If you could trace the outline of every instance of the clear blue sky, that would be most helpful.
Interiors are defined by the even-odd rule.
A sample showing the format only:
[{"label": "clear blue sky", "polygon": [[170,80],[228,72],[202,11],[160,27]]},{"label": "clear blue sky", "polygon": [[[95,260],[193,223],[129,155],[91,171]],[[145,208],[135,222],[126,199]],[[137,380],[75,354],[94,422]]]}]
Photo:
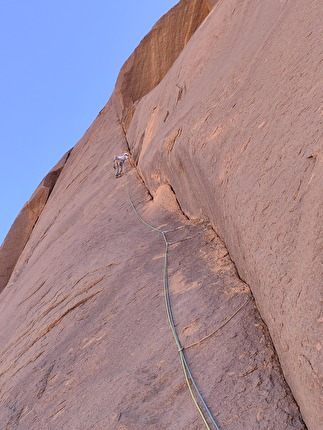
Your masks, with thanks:
[{"label": "clear blue sky", "polygon": [[110,97],[120,68],[142,39],[160,17],[176,4],[179,0],[124,0],[120,1],[106,0],[9,0],[0,2],[0,55],[1,59],[0,76],[1,159],[0,180],[0,245],[15,218],[42,179],[63,155],[68,150],[77,143]]}]

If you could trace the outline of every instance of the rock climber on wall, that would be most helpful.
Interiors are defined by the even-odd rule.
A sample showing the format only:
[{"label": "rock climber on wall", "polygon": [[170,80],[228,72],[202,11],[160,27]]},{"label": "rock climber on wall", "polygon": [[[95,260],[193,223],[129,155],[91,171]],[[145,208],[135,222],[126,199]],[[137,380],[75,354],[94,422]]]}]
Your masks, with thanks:
[{"label": "rock climber on wall", "polygon": [[133,164],[131,161],[127,152],[124,153],[124,154],[116,156],[114,156],[114,166],[116,179],[117,178],[121,176],[122,176],[123,168],[123,166],[126,160],[129,159],[130,164],[133,165]]}]

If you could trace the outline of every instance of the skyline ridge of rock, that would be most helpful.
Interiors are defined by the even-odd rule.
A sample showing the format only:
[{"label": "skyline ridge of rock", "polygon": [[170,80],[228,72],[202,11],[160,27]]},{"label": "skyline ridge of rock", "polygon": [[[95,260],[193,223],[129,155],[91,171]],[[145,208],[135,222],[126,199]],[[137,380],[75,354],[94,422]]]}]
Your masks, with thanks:
[{"label": "skyline ridge of rock", "polygon": [[[51,170],[17,218],[0,251],[1,326],[6,328],[0,332],[0,377],[3,391],[0,395],[0,415],[7,429],[61,428],[170,429],[174,428],[196,429],[200,424],[182,383],[178,358],[165,324],[160,279],[162,255],[159,240],[136,222],[128,197],[132,197],[146,220],[170,230],[180,224],[170,255],[170,285],[176,323],[184,346],[196,344],[224,322],[248,297],[247,304],[227,325],[208,341],[186,352],[221,429],[303,429],[320,430],[322,415],[322,218],[322,74],[323,54],[321,48],[323,4],[313,0],[311,9],[305,0],[257,3],[253,0],[203,1],[183,0],[160,19],[122,67],[112,97],[77,145]],[[113,154],[129,149],[136,165],[115,183],[111,163]],[[25,213],[32,203],[34,217],[26,220]]]}]

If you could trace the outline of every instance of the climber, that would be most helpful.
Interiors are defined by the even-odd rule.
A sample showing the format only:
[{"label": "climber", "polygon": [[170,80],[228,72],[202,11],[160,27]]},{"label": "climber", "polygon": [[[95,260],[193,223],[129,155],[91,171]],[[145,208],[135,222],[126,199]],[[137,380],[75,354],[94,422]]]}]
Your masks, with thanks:
[{"label": "climber", "polygon": [[129,158],[129,154],[127,152],[122,155],[114,156],[114,166],[116,178],[120,177],[122,174],[124,162]]}]

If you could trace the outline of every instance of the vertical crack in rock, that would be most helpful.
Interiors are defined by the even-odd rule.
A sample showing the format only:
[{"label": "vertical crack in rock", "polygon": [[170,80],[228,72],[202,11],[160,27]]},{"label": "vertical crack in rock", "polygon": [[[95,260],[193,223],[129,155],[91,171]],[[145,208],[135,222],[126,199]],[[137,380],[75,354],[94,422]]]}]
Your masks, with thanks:
[{"label": "vertical crack in rock", "polygon": [[[225,242],[242,278],[251,286],[260,312],[269,329],[287,381],[299,405],[306,424],[313,429],[320,429],[323,418],[322,409],[321,307],[322,285],[322,195],[320,186],[322,182],[321,136],[322,124],[322,51],[320,47],[322,4],[317,1],[310,10],[304,0],[296,6],[292,1],[278,4],[231,1],[220,2],[204,22],[163,79],[152,91],[136,103],[136,110],[126,134],[141,176],[153,196],[162,184],[170,184],[183,211],[192,219],[208,219]],[[181,86],[186,83],[186,93],[181,94]],[[183,130],[178,137],[179,126]]]},{"label": "vertical crack in rock", "polygon": [[[170,348],[160,285],[163,260],[159,238],[135,225],[124,187],[126,180],[137,207],[150,224],[169,229],[169,275],[176,328],[206,397],[224,429],[246,429],[305,430],[305,425],[282,372],[281,367],[310,430],[321,429],[320,338],[319,290],[320,274],[321,201],[317,196],[322,177],[318,137],[321,115],[319,31],[320,26],[318,1],[310,10],[305,2],[273,4],[269,2],[220,2],[182,52],[195,26],[217,1],[182,0],[161,23],[170,44],[160,45],[159,22],[124,66],[113,96],[76,149],[24,251],[14,273],[15,288],[6,288],[2,296],[2,343],[5,353],[1,357],[1,416],[6,428],[42,428],[44,422],[56,428],[82,427],[85,421],[97,428],[197,428],[198,420],[187,395],[181,372],[177,372],[176,348]],[[139,173],[126,170],[126,177],[115,182],[111,164],[112,153],[128,146]],[[83,276],[92,269],[106,276],[99,300],[89,293]],[[37,219],[42,209],[33,200],[24,211]],[[58,176],[47,176],[44,205]],[[252,286],[257,302],[257,307],[243,279]],[[48,366],[55,362],[55,374]],[[204,221],[213,226],[204,230]]]},{"label": "vertical crack in rock", "polygon": [[[272,351],[272,361],[274,362],[281,373],[282,379],[285,385],[286,392],[283,397],[284,399],[289,396],[295,403],[295,410],[299,409],[295,414],[296,417],[298,413],[301,420],[301,416],[298,405],[292,393],[288,384],[283,375],[281,364],[267,325],[261,316],[256,304],[255,298],[250,288],[245,279],[242,278],[234,261],[231,257],[224,240],[219,235],[214,226],[210,225],[210,230],[212,230],[215,236],[223,243],[223,247],[225,247],[225,257],[229,260],[236,277],[243,284],[248,288],[249,298],[222,324],[210,334],[207,335],[203,338],[185,347],[187,349],[197,345],[212,336],[228,322],[244,307],[251,301],[257,313],[257,317],[261,322],[264,336],[266,336],[268,345],[271,345]],[[143,185],[154,202],[156,202],[161,206],[169,210],[171,205],[173,210],[177,210],[187,221],[193,224],[194,223],[190,216],[181,205],[177,197],[176,193],[171,184],[164,184],[160,186],[155,191],[151,190],[145,180],[144,176],[136,169],[137,174],[141,180]],[[179,128],[167,139],[167,149],[166,153],[170,154],[176,140],[182,134],[182,128]],[[241,375],[244,378],[259,370],[258,366],[255,366]],[[129,142],[126,134],[120,124],[126,144],[129,149],[133,146]],[[305,425],[302,421],[303,429],[307,430]],[[166,200],[168,204],[164,204]],[[173,243],[179,243],[179,241]]]}]

